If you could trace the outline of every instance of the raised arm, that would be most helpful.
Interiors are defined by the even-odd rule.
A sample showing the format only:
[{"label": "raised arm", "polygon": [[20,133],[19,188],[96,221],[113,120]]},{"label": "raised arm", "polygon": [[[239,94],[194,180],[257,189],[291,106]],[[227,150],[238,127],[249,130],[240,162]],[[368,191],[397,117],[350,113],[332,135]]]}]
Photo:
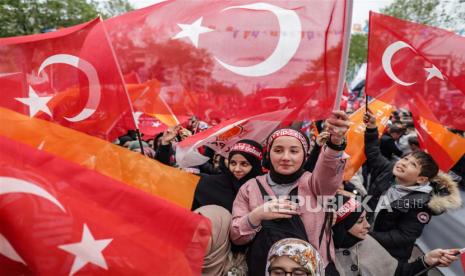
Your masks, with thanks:
[{"label": "raised arm", "polygon": [[330,136],[327,142],[323,147],[319,156],[312,175],[309,180],[310,189],[314,192],[315,195],[334,195],[341,184],[342,184],[345,165],[348,157],[343,151],[345,148],[345,136],[350,124],[347,114],[341,111],[334,111],[331,116],[326,122],[328,131]]},{"label": "raised arm", "polygon": [[365,155],[367,159],[367,163],[370,170],[375,170],[377,171],[382,170],[390,165],[390,163],[381,153],[379,145],[379,135],[378,130],[376,124],[376,119],[373,114],[369,111],[370,112],[365,113],[364,120],[365,125],[366,123],[366,128],[364,140],[365,148]]}]

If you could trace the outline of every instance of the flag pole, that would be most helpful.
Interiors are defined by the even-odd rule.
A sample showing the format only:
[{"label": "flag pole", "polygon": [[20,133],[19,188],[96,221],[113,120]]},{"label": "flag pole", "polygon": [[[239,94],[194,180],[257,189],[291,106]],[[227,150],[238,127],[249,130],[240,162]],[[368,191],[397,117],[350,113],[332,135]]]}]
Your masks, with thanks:
[{"label": "flag pole", "polygon": [[136,129],[136,134],[138,139],[140,148],[141,150],[141,154],[145,156],[145,154],[142,141],[141,134],[139,128]]},{"label": "flag pole", "polygon": [[339,79],[337,89],[337,93],[334,108],[334,110],[339,110],[344,86],[345,82],[345,77],[347,70],[350,43],[351,29],[352,18],[353,0],[346,0],[345,13],[344,34],[345,36],[343,40],[343,49],[341,59],[341,65],[339,73]]},{"label": "flag pole", "polygon": [[369,104],[368,100],[368,96],[365,92],[365,113],[368,113],[368,104]]},{"label": "flag pole", "polygon": [[113,57],[116,64],[117,70],[120,76],[128,103],[129,103],[130,111],[136,127],[136,133],[139,143],[141,151],[141,154],[145,156],[141,136],[138,125],[138,123],[135,117],[134,113],[134,109],[131,101],[129,95],[124,78],[122,72],[122,71],[112,44],[109,38],[108,33],[102,18],[100,14],[99,13],[98,17],[102,26],[103,31],[104,29],[105,38],[107,41],[111,50],[112,54]]}]

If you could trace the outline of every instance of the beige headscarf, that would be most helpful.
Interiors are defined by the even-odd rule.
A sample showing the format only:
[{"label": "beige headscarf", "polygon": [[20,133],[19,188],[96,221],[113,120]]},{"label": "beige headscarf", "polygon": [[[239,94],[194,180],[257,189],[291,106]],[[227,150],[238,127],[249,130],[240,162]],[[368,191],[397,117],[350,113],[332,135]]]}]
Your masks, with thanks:
[{"label": "beige headscarf", "polygon": [[269,276],[268,268],[270,267],[271,263],[275,257],[284,256],[288,256],[292,260],[298,264],[308,273],[312,276],[321,276],[325,275],[325,271],[323,262],[321,257],[317,250],[309,243],[305,241],[299,239],[293,238],[287,238],[277,241],[271,248],[268,255],[268,260],[266,268],[266,275]]},{"label": "beige headscarf", "polygon": [[207,276],[213,276],[226,275],[229,267],[228,255],[230,251],[229,232],[231,221],[231,214],[223,207],[215,205],[208,205],[199,208],[194,211],[206,217],[211,221],[212,227],[212,236],[208,246],[202,269],[202,275]]}]

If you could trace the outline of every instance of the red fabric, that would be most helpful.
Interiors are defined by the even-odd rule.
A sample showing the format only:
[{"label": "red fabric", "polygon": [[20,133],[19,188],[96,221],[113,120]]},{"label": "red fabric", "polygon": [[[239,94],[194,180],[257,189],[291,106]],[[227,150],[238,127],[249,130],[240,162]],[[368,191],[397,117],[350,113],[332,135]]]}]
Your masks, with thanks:
[{"label": "red fabric", "polygon": [[464,272],[465,274],[465,253],[462,253],[461,256],[461,261]]},{"label": "red fabric", "polygon": [[[211,114],[227,119],[239,116],[247,116],[299,106],[307,97],[303,95],[312,92],[305,89],[310,85],[320,84],[319,88],[305,106],[309,112],[295,113],[301,119],[321,119],[328,116],[333,106],[339,78],[345,76],[339,76],[344,33],[350,30],[344,26],[345,1],[332,0],[322,1],[269,1],[265,4],[250,0],[238,1],[167,1],[106,20],[105,23],[124,75],[135,71],[142,82],[156,80],[161,83],[160,95],[176,115],[195,115],[202,119]],[[197,22],[198,27],[205,31],[189,38],[183,30]],[[276,52],[277,59],[270,64],[264,64]],[[250,70],[250,66],[258,66],[262,69]],[[242,68],[232,70],[228,65]]]},{"label": "red fabric", "polygon": [[[0,105],[31,116],[46,120],[52,121],[67,127],[109,140],[126,133],[128,129],[135,129],[135,123],[132,117],[129,99],[125,89],[123,80],[105,31],[100,19],[96,19],[87,23],[50,33],[27,36],[0,39],[0,74],[19,73],[24,75],[23,79],[16,78],[16,85],[24,89],[1,91],[8,97],[0,97]],[[30,98],[31,88],[38,97],[54,97],[47,102],[45,107],[36,113],[27,105],[15,98]],[[3,89],[4,78],[0,77],[0,85]],[[91,111],[84,115],[85,110]]]},{"label": "red fabric", "polygon": [[[0,253],[0,275],[18,275],[22,273],[36,275],[69,275],[75,261],[76,255],[64,250],[61,246],[80,242],[83,237],[84,224],[95,240],[106,242],[102,249],[94,252],[100,253],[106,265],[91,263],[86,263],[73,272],[89,275],[200,275],[203,258],[210,235],[210,224],[207,219],[165,201],[56,156],[0,136],[0,143],[0,211],[0,232],[9,242],[26,265],[13,261]],[[2,254],[5,248],[2,242]]]},{"label": "red fabric", "polygon": [[158,119],[149,115],[145,114],[141,114],[143,115],[138,116],[138,125],[140,132],[144,134],[144,139],[151,138],[168,129],[168,126],[166,125]]},{"label": "red fabric", "polygon": [[[367,94],[374,97],[395,86],[399,92],[391,103],[399,107],[405,107],[417,115],[450,127],[465,130],[465,57],[462,53],[465,45],[465,38],[445,30],[402,20],[392,17],[371,12],[370,17],[370,24],[366,89]],[[436,68],[436,74],[430,74],[426,69],[431,70],[430,68]],[[392,66],[392,72],[390,72],[389,59]],[[424,102],[419,105],[419,98]],[[383,56],[385,61],[383,66]]]},{"label": "red fabric", "polygon": [[281,123],[285,119],[293,112],[292,108],[279,111],[257,115],[251,117],[230,119],[197,134],[189,137],[176,145],[176,161],[179,166],[184,167],[188,167],[200,165],[208,161],[208,158],[200,154],[197,149],[202,146],[207,146],[214,150],[225,157],[227,157],[232,146],[241,139],[250,139],[263,144],[272,131],[276,129]]}]

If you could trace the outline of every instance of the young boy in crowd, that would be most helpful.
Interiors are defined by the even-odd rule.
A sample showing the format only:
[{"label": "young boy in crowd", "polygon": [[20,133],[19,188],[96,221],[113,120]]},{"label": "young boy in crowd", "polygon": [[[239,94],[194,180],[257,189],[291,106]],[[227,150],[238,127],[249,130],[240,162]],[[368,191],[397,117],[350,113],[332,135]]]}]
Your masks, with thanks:
[{"label": "young boy in crowd", "polygon": [[457,184],[444,174],[438,175],[439,167],[429,154],[422,151],[411,152],[396,162],[390,162],[381,154],[378,139],[378,132],[375,118],[371,112],[367,112],[363,120],[366,125],[365,140],[365,153],[370,174],[367,186],[368,193],[371,197],[367,204],[374,212],[371,221],[373,225],[371,235],[394,257],[401,261],[407,261],[410,257],[415,241],[421,234],[425,225],[430,221],[432,215],[437,215],[449,209],[459,208],[461,204],[460,196],[457,188]]}]

